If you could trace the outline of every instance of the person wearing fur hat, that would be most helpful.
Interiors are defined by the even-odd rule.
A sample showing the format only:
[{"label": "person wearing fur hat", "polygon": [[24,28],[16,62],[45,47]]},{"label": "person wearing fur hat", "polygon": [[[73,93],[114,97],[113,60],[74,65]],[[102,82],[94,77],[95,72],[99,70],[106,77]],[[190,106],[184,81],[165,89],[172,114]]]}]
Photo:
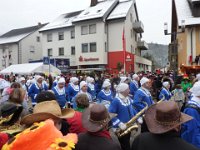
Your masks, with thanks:
[{"label": "person wearing fur hat", "polygon": [[97,97],[98,101],[98,103],[105,103],[106,108],[108,108],[110,104],[113,100],[113,92],[111,90],[111,83],[108,81],[104,81],[102,86],[102,90],[98,93]]},{"label": "person wearing fur hat", "polygon": [[139,87],[139,83],[138,83],[140,79],[138,75],[136,74],[135,73],[132,77],[132,82],[131,80],[129,87],[130,85],[130,90],[131,98],[133,99],[136,91],[137,91]]},{"label": "person wearing fur hat", "polygon": [[77,77],[71,77],[70,79],[70,83],[69,83],[67,88],[68,102],[69,103],[70,103],[72,107],[73,104],[72,99],[75,97],[80,90],[80,89],[78,84],[79,80]]},{"label": "person wearing fur hat", "polygon": [[92,97],[92,100],[95,101],[96,99],[96,94],[95,83],[94,78],[90,77],[89,76],[88,82],[87,86],[88,84],[88,93],[90,93]]},{"label": "person wearing fur hat", "polygon": [[64,78],[60,78],[58,81],[56,86],[52,88],[52,90],[54,93],[56,97],[56,99],[60,106],[62,108],[66,107],[67,99],[67,88],[65,86],[65,80]]},{"label": "person wearing fur hat", "polygon": [[[117,93],[116,97],[115,97],[110,105],[109,110],[110,113],[114,113],[118,116],[112,119],[113,128],[114,130],[118,128],[122,129],[120,130],[124,130],[127,128],[125,123],[129,121],[136,113],[132,105],[132,101],[129,97],[129,91],[130,93],[129,86],[129,85],[125,83],[120,83],[117,87]],[[130,133],[120,138],[119,139],[120,145],[121,143],[121,148],[124,150],[130,150]]]},{"label": "person wearing fur hat", "polygon": [[77,104],[75,100],[78,95],[81,94],[86,94],[88,98],[90,103],[94,101],[93,100],[91,94],[86,91],[88,91],[88,87],[86,81],[81,81],[80,84],[80,90],[76,96],[74,97],[72,101],[73,101],[73,108],[76,109],[77,108]]},{"label": "person wearing fur hat", "polygon": [[160,92],[159,96],[159,100],[163,99],[166,100],[170,100],[172,95],[170,91],[169,92],[170,87],[170,83],[166,81],[167,82],[163,82],[163,86]]},{"label": "person wearing fur hat", "polygon": [[149,107],[150,106],[154,103],[152,99],[151,92],[150,94],[151,84],[150,79],[149,79],[145,77],[143,77],[140,81],[141,86],[136,92],[134,96],[134,106],[138,112],[143,109],[146,105],[146,103]]},{"label": "person wearing fur hat", "polygon": [[132,145],[132,150],[198,150],[194,146],[188,143],[182,139],[180,137],[181,124],[185,123],[191,120],[193,118],[192,117],[186,114],[180,112],[180,110],[177,104],[173,101],[164,101],[153,105],[149,107],[145,114],[144,118],[147,124],[147,126],[150,132],[141,133],[133,142]]},{"label": "person wearing fur hat", "polygon": [[187,103],[185,107],[183,112],[193,117],[194,118],[190,121],[184,124],[183,123],[182,129],[182,133],[181,135],[183,139],[199,148],[200,148],[200,82],[196,82],[192,88],[190,90],[193,96],[192,97]]},{"label": "person wearing fur hat", "polygon": [[108,130],[108,125],[111,119],[109,114],[107,110],[104,105],[99,104],[95,104],[85,110],[82,115],[82,122],[83,126],[87,131],[86,133],[82,133],[78,135],[78,142],[75,148],[75,150],[120,150],[120,146],[112,141],[110,134]]},{"label": "person wearing fur hat", "polygon": [[39,75],[36,75],[35,77],[36,83],[32,84],[29,90],[28,89],[28,94],[31,98],[32,102],[32,104],[34,107],[37,103],[36,98],[37,95],[43,91],[47,91],[48,90],[48,86],[47,88],[46,84],[41,83],[43,82],[43,77]]}]

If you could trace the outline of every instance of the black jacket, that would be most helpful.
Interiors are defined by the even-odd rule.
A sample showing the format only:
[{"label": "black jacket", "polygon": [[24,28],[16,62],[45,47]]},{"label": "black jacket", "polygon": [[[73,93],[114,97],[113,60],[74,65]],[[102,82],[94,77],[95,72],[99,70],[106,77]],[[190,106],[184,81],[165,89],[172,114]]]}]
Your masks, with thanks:
[{"label": "black jacket", "polygon": [[121,150],[120,146],[118,144],[114,143],[112,139],[108,139],[104,137],[100,137],[92,135],[88,133],[83,133],[79,134],[78,138],[78,142],[75,146],[75,150]]},{"label": "black jacket", "polygon": [[182,139],[179,137],[178,133],[174,132],[170,132],[165,134],[158,134],[158,135],[147,132],[145,133],[143,133],[137,137],[134,141],[132,145],[132,150],[199,150],[192,145],[186,142]]}]

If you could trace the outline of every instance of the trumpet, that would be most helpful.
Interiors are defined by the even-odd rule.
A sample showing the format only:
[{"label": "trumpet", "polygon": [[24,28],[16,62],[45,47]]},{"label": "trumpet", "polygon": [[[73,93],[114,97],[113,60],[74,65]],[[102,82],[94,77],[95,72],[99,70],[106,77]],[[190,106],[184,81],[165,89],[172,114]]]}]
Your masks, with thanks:
[{"label": "trumpet", "polygon": [[124,136],[134,130],[137,130],[139,128],[138,124],[134,124],[137,120],[137,119],[143,115],[147,109],[148,108],[148,104],[144,104],[147,105],[139,112],[131,119],[126,123],[125,124],[127,128],[124,130],[122,130],[118,128],[115,133],[116,133],[117,137],[119,137],[119,138]]}]

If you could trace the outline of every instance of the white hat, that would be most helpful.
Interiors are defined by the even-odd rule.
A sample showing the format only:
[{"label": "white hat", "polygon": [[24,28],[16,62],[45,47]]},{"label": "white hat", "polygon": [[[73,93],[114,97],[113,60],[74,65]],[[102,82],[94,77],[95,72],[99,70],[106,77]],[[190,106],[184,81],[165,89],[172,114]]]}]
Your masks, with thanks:
[{"label": "white hat", "polygon": [[106,79],[104,80],[110,82],[110,79]]},{"label": "white hat", "polygon": [[132,77],[132,79],[134,79],[140,76],[136,75],[138,74],[133,74]]},{"label": "white hat", "polygon": [[118,93],[123,92],[129,88],[129,85],[125,83],[121,83],[117,86],[116,90]]},{"label": "white hat", "polygon": [[80,84],[80,89],[84,86],[86,85],[87,87],[87,85],[86,81],[81,81]]},{"label": "white hat", "polygon": [[20,82],[25,80],[24,76],[23,78],[22,76],[19,81],[20,81]]},{"label": "white hat", "polygon": [[71,83],[75,83],[76,82],[80,80],[76,77],[71,77],[70,80]]},{"label": "white hat", "polygon": [[200,96],[200,82],[196,82],[190,90],[190,93],[191,91],[193,95],[196,96]]},{"label": "white hat", "polygon": [[150,81],[148,78],[144,77],[142,77],[142,79],[140,81],[141,86],[146,83]]},{"label": "white hat", "polygon": [[199,81],[200,81],[200,73],[196,75],[196,79]]},{"label": "white hat", "polygon": [[162,85],[165,87],[166,87],[171,84],[167,81],[165,81],[165,83],[164,81]]},{"label": "white hat", "polygon": [[102,87],[103,88],[107,88],[105,87],[111,86],[111,83],[107,81],[104,81]]},{"label": "white hat", "polygon": [[90,77],[88,80],[88,83],[90,83],[94,82],[94,78]]},{"label": "white hat", "polygon": [[86,82],[89,83],[91,78],[92,77],[88,76],[86,78]]},{"label": "white hat", "polygon": [[36,81],[39,81],[37,80],[41,78],[42,80],[42,76],[38,75],[34,75],[36,76],[34,77]]},{"label": "white hat", "polygon": [[60,83],[65,83],[65,79],[64,78],[60,78],[58,81],[58,85]]},{"label": "white hat", "polygon": [[126,77],[120,77],[120,83],[124,83],[128,78]]},{"label": "white hat", "polygon": [[56,78],[57,80],[61,78],[62,77],[58,76]]}]

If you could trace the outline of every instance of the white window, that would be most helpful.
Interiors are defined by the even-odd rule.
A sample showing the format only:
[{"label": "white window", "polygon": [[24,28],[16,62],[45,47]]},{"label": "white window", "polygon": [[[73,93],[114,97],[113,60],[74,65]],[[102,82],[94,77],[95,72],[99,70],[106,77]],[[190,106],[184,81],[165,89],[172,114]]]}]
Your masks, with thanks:
[{"label": "white window", "polygon": [[37,43],[38,42],[40,42],[40,37],[38,35],[36,38]]},{"label": "white window", "polygon": [[74,39],[75,37],[75,30],[73,30],[75,29],[71,30],[71,39]]},{"label": "white window", "polygon": [[59,32],[58,35],[58,40],[64,40],[64,32]]},{"label": "white window", "polygon": [[89,34],[92,34],[96,33],[96,24],[91,24],[93,25],[89,25]]},{"label": "white window", "polygon": [[81,27],[81,34],[84,35],[88,34],[88,26],[86,25],[82,26]]},{"label": "white window", "polygon": [[130,15],[130,21],[133,22],[133,16],[131,12]]},{"label": "white window", "polygon": [[52,42],[52,33],[48,33],[47,36],[47,42]]},{"label": "white window", "polygon": [[34,46],[30,46],[30,52],[33,53],[35,52],[35,47]]},{"label": "white window", "polygon": [[90,43],[90,52],[96,52],[97,51],[96,48],[96,43],[94,42],[95,43]]},{"label": "white window", "polygon": [[53,50],[51,49],[47,49],[47,54],[48,56],[52,56],[52,54]]},{"label": "white window", "polygon": [[82,45],[82,53],[87,53],[88,51],[88,45],[89,44],[85,43],[83,44]]},{"label": "white window", "polygon": [[105,52],[108,52],[107,43],[105,41]]},{"label": "white window", "polygon": [[135,34],[135,41],[137,42],[138,41],[137,34],[136,32]]},{"label": "white window", "polygon": [[73,47],[75,46],[71,47],[71,55],[75,55],[75,47]]},{"label": "white window", "polygon": [[60,48],[59,49],[59,56],[64,56],[64,48],[62,47]]}]

